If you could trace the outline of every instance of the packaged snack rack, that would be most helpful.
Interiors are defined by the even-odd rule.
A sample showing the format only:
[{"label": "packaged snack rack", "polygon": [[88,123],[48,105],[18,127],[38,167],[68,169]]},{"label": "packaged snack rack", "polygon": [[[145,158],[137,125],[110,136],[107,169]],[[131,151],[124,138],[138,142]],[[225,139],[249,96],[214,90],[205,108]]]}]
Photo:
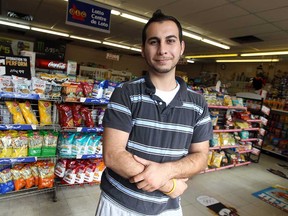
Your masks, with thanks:
[{"label": "packaged snack rack", "polygon": [[[75,138],[76,139],[76,136],[88,136],[92,134],[97,136],[99,139],[99,147],[95,153],[81,153],[78,149],[74,150],[75,146],[73,147],[72,154],[70,155],[66,153],[64,148],[64,156],[61,149],[62,143],[60,138],[58,145],[58,162],[64,160],[75,161],[81,163],[85,163],[85,160],[91,162],[92,159],[98,162],[102,160],[102,143],[100,139],[102,136],[103,129],[101,121],[101,115],[104,114],[104,110],[109,101],[109,100],[102,98],[98,99],[94,98],[87,98],[81,97],[77,101],[72,103],[64,98],[62,104],[70,106],[77,104],[88,109],[91,115],[94,125],[93,127],[85,125],[85,122],[82,121],[81,125],[70,127],[64,126],[62,125],[61,129],[62,137],[64,133],[75,134]],[[92,181],[90,175],[89,181],[86,181],[86,176],[84,181],[79,183],[72,178],[78,178],[81,174],[73,173],[69,174],[66,169],[64,176],[59,177],[59,173],[56,179],[56,188],[64,188],[77,186],[87,184],[92,185],[100,183],[100,178],[102,173],[101,170],[97,170],[97,179]],[[71,175],[66,178],[67,181],[64,181],[66,175]],[[91,174],[87,172],[85,175]],[[98,168],[95,164],[95,169]],[[59,163],[55,166],[58,167]],[[59,168],[62,168],[60,164]],[[75,140],[74,143],[78,142]],[[99,113],[99,111],[103,113]],[[77,168],[74,169],[77,170]]]},{"label": "packaged snack rack", "polygon": [[[56,105],[62,98],[40,98],[38,94],[27,94],[8,92],[0,92],[0,129],[3,133],[6,131],[16,131],[19,133],[25,133],[28,131],[38,131],[42,130],[51,131],[59,131],[60,128],[58,124],[57,125],[58,119]],[[7,108],[7,102],[25,103],[27,100],[30,104],[32,109],[38,120],[39,120],[39,115],[38,102],[42,100],[49,101],[52,106],[51,109],[51,124],[47,125],[41,125],[41,121],[38,121],[38,124],[14,124],[13,119],[9,112]],[[18,164],[31,164],[38,161],[48,162],[52,162],[52,164],[55,164],[57,159],[56,154],[50,155],[49,154],[45,155],[30,156],[27,153],[26,156],[12,157],[0,157],[0,168],[8,166],[12,168]],[[15,191],[11,191],[4,194],[0,194],[0,200],[7,199],[18,198],[32,195],[36,194],[47,193],[52,193],[52,197],[55,202],[56,200],[56,187],[54,182],[53,186],[39,189],[35,186],[28,189],[23,188],[19,190]]]},{"label": "packaged snack rack", "polygon": [[[247,165],[251,163],[249,157],[251,150],[244,145],[240,145],[239,143],[232,139],[228,138],[230,139],[225,141],[221,141],[221,143],[217,143],[211,144],[214,140],[210,140],[210,151],[209,155],[208,168],[201,173],[203,173],[225,169],[241,166]],[[236,133],[239,133],[243,131],[257,131],[259,128],[246,128],[242,129],[238,128],[232,128],[224,127],[226,119],[226,115],[228,112],[239,111],[246,111],[247,109],[246,107],[236,106],[228,106],[208,105],[210,112],[216,111],[217,113],[218,123],[216,129],[214,126],[213,132],[214,136],[220,136],[224,134],[231,136]],[[220,160],[218,166],[213,165],[210,161],[213,160],[214,155],[211,155],[215,153],[221,152],[225,152],[225,158],[227,154],[239,155],[238,156],[242,155],[245,156],[245,160],[239,161],[239,157],[238,159],[227,158],[227,163],[224,164],[220,162],[223,158],[218,160]],[[242,142],[249,141],[253,139],[241,139]],[[234,142],[229,143],[229,140],[232,141]]]},{"label": "packaged snack rack", "polygon": [[250,155],[250,161],[258,163],[260,159],[261,153],[263,149],[263,143],[268,130],[267,126],[270,113],[270,108],[264,105],[263,101],[264,101],[262,97],[258,94],[253,93],[249,92],[238,92],[240,93],[236,93],[236,97],[243,98],[245,106],[247,106],[247,110],[250,111],[253,116],[258,116],[258,118],[249,120],[249,122],[255,125],[257,125],[258,123],[259,130],[254,133],[255,140],[252,141],[252,151]]}]

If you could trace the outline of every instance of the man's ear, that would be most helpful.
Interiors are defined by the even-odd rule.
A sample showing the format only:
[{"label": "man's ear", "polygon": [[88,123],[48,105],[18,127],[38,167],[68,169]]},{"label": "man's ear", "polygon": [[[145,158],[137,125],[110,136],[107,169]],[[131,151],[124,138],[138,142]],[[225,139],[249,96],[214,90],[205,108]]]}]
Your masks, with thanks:
[{"label": "man's ear", "polygon": [[145,57],[144,50],[144,46],[142,46],[141,49],[141,53],[142,57],[146,58]]},{"label": "man's ear", "polygon": [[182,39],[181,46],[181,55],[183,55],[185,48],[185,43]]}]

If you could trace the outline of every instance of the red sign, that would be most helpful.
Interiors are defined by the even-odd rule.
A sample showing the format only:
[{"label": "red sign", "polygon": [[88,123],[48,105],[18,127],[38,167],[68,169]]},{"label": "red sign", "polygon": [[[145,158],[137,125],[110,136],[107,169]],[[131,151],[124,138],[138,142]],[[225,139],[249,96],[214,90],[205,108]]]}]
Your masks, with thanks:
[{"label": "red sign", "polygon": [[53,69],[60,70],[66,70],[67,66],[67,64],[66,63],[50,60],[41,59],[37,59],[36,62],[36,67],[41,68]]}]

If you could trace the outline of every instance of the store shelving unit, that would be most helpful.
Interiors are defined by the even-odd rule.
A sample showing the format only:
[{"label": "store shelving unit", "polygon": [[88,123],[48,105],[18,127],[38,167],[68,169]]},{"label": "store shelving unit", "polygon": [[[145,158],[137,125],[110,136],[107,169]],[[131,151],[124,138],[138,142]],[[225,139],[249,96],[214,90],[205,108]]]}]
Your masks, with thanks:
[{"label": "store shelving unit", "polygon": [[[225,115],[228,110],[241,111],[246,111],[248,107],[240,106],[227,106],[207,105],[211,112],[211,110],[218,110],[219,112],[219,125],[223,125],[221,126],[224,127],[225,121]],[[219,151],[224,150],[231,149],[236,152],[234,153],[236,154],[240,154],[247,155],[246,159],[247,158],[249,158],[250,153],[251,155],[251,151],[252,150],[248,149],[243,150],[243,146],[238,143],[234,144],[236,145],[226,145],[214,146],[209,148],[210,151]],[[249,131],[256,132],[260,129],[258,128],[243,128],[245,129],[239,128],[228,128],[226,129],[215,129],[214,128],[213,133],[238,133],[244,131]],[[251,161],[246,161],[244,162],[234,163],[222,166],[215,168],[210,168],[203,171],[202,173],[204,173],[221,170],[225,169],[229,169],[235,167],[247,165],[251,163]],[[253,139],[244,139],[240,140],[243,144],[243,142],[254,141],[254,137]]]},{"label": "store shelving unit", "polygon": [[[5,101],[22,101],[29,100],[31,104],[32,110],[36,113],[37,119],[39,119],[38,110],[34,107],[38,107],[36,103],[39,100],[52,101],[53,105],[51,116],[52,118],[52,122],[57,122],[57,111],[55,103],[59,102],[62,98],[42,98],[37,94],[27,94],[8,92],[0,92],[0,104],[2,108],[5,106]],[[11,191],[5,194],[0,194],[0,200],[18,198],[33,195],[45,193],[52,193],[52,197],[55,202],[57,200],[55,182],[52,188],[48,188],[38,189],[37,187],[33,187],[28,189],[21,189],[17,191]],[[25,131],[32,130],[34,131],[39,130],[43,130],[58,131],[61,127],[57,124],[47,125],[43,126],[41,125],[19,124],[13,124],[12,120],[8,124],[7,122],[3,123],[1,119],[4,117],[0,115],[0,131],[14,130],[19,131]],[[0,158],[0,166],[13,166],[17,164],[27,164],[39,161],[48,160],[54,163],[56,162],[56,155],[51,156],[33,156],[10,158]]]},{"label": "store shelving unit", "polygon": [[[88,106],[91,111],[97,108],[106,107],[109,101],[110,100],[108,100],[104,98],[96,99],[98,98],[86,98],[82,97],[77,100],[77,101],[72,103],[79,103],[84,105],[82,106]],[[61,128],[61,132],[68,132],[87,133],[96,133],[99,135],[101,135],[103,131],[103,127],[101,125],[99,126],[95,121],[95,127],[87,127],[84,125],[79,126],[81,127],[63,127]],[[100,153],[97,153],[93,154],[79,154],[72,156],[64,156],[58,155],[58,159],[70,159],[81,160],[98,159],[102,159],[102,154]],[[101,183],[99,182],[89,182],[70,184],[64,184],[62,183],[60,178],[57,178],[56,183],[56,187],[59,188],[69,188],[77,186],[87,185],[93,185]],[[72,102],[68,100],[67,102],[64,97],[63,102],[68,104]],[[97,119],[96,116],[92,116],[93,120]]]},{"label": "store shelving unit", "polygon": [[288,141],[288,136],[286,131],[288,126],[288,111],[276,109],[271,109],[271,114],[268,122],[267,129],[268,127],[268,131],[265,141],[264,139],[263,149],[266,153],[274,155],[283,159],[288,160],[288,149],[287,145]]},{"label": "store shelving unit", "polygon": [[[241,141],[248,142],[252,142],[252,150],[250,156],[250,161],[257,163],[259,162],[262,150],[263,150],[263,140],[265,139],[266,131],[267,131],[264,120],[268,118],[270,111],[270,109],[263,104],[263,98],[258,94],[257,94],[250,92],[237,92],[236,96],[243,99],[244,103],[247,108],[247,110],[251,112],[252,115],[256,116],[260,116],[260,118],[258,119],[250,119],[246,121],[248,122],[258,126],[254,126],[259,130],[255,130],[256,134],[254,132],[254,138],[247,139]],[[264,131],[262,135],[260,132],[260,130]],[[253,132],[253,130],[249,130],[249,132]]]}]

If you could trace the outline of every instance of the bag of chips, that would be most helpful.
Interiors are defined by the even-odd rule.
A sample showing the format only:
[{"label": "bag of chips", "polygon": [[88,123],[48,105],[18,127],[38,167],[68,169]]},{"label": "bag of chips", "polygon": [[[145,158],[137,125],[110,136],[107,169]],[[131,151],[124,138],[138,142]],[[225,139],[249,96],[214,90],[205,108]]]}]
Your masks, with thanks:
[{"label": "bag of chips", "polygon": [[38,121],[29,101],[24,102],[26,103],[19,103],[19,106],[22,113],[24,117],[27,124],[33,124],[38,125]]},{"label": "bag of chips", "polygon": [[12,101],[6,101],[5,103],[9,111],[12,115],[13,119],[13,124],[26,124],[25,120],[24,119],[20,108],[18,102]]},{"label": "bag of chips", "polygon": [[52,125],[52,119],[51,114],[52,110],[52,106],[51,102],[47,101],[38,101],[38,106],[40,118],[40,125]]}]

